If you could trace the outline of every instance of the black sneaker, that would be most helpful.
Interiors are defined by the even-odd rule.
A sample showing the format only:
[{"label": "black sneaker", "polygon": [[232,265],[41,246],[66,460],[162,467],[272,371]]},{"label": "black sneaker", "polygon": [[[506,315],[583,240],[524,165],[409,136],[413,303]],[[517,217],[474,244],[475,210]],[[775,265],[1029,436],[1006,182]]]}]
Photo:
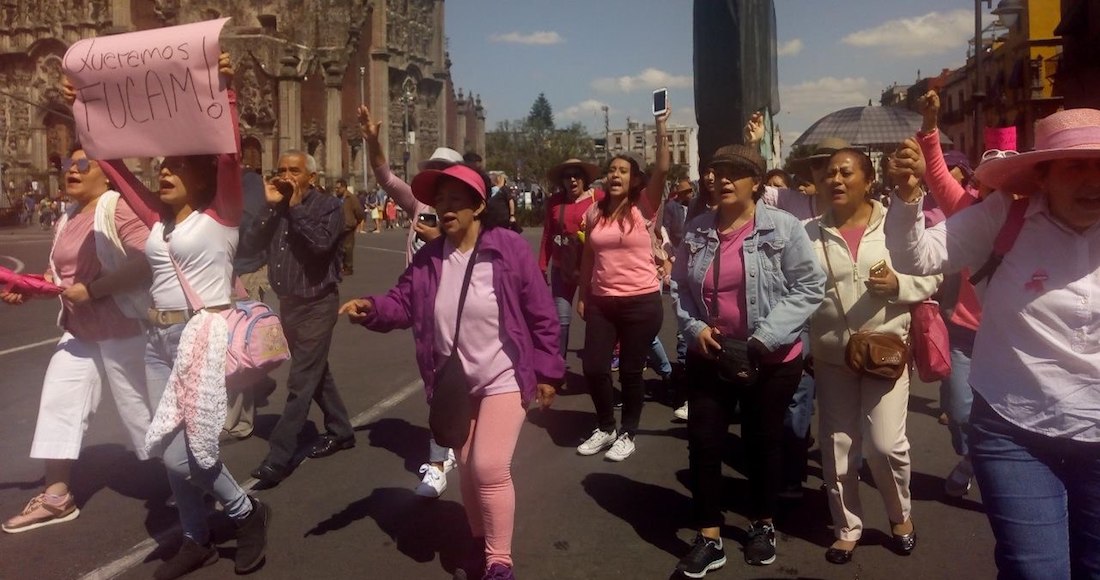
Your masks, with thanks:
[{"label": "black sneaker", "polygon": [[189,538],[185,537],[177,553],[169,559],[158,566],[154,573],[154,580],[172,580],[186,575],[200,568],[213,564],[218,558],[218,552],[212,544],[200,545]]},{"label": "black sneaker", "polygon": [[265,560],[267,534],[271,516],[270,508],[265,504],[253,498],[249,497],[252,507],[251,513],[237,524],[237,549],[235,557],[235,570],[237,574],[247,574],[260,568]]},{"label": "black sneaker", "polygon": [[726,562],[725,553],[719,541],[707,538],[699,534],[695,539],[691,551],[679,561],[675,571],[688,578],[703,578],[708,572],[721,568]]},{"label": "black sneaker", "polygon": [[746,562],[751,565],[768,565],[774,563],[776,559],[775,529],[773,524],[757,520],[748,529],[748,540],[744,552]]}]

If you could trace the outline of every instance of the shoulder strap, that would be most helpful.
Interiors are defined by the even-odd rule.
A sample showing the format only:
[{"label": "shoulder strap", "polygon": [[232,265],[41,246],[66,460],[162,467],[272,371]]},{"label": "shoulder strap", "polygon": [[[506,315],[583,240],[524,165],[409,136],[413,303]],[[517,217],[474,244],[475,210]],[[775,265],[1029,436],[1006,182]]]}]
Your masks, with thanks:
[{"label": "shoulder strap", "polygon": [[203,309],[205,305],[202,300],[193,289],[188,282],[181,269],[178,263],[172,255],[170,247],[167,247],[167,252],[184,293],[188,306],[189,310],[193,313]]},{"label": "shoulder strap", "polygon": [[995,272],[999,267],[1004,258],[1014,245],[1023,227],[1030,202],[1030,197],[1022,197],[1013,200],[1009,208],[1008,214],[997,235],[992,252],[989,258],[981,268],[971,276],[969,280],[971,284],[976,285],[985,280],[990,280]]},{"label": "shoulder strap", "polygon": [[853,332],[847,318],[846,311],[841,294],[840,288],[836,277],[832,267],[825,239],[826,233],[819,219],[818,224],[820,235],[820,240],[825,258],[829,275],[832,280],[833,285],[837,292],[837,298],[841,313],[845,323],[845,327],[850,337]]},{"label": "shoulder strap", "polygon": [[480,233],[471,252],[467,266],[459,299],[458,311],[455,324],[455,330],[452,345],[452,352],[456,352],[458,347],[458,341],[463,310],[467,295],[471,282],[473,270],[478,256],[478,250],[480,246],[482,236]]}]

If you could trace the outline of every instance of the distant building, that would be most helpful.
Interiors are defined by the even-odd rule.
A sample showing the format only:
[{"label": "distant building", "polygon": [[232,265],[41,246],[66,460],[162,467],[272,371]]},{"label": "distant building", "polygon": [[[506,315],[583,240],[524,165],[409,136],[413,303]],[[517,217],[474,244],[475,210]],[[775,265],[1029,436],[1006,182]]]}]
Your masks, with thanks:
[{"label": "distant building", "polygon": [[882,91],[880,98],[880,106],[905,106],[906,102],[907,92],[911,85],[900,85],[895,82],[892,86]]},{"label": "distant building", "polygon": [[[656,162],[656,126],[652,124],[643,124],[627,120],[627,128],[608,130],[606,148],[609,158],[623,151],[631,151],[642,155],[647,165]],[[698,148],[696,127],[675,125],[667,125],[667,131],[672,163],[686,166],[691,179],[698,180]]]}]

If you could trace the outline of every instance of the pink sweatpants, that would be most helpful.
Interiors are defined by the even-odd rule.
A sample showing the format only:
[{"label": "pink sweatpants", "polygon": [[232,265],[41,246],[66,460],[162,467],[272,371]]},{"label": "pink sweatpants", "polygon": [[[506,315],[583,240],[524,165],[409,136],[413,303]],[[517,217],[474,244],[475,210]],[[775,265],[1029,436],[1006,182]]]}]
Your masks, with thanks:
[{"label": "pink sweatpants", "polygon": [[470,436],[457,457],[464,505],[472,534],[476,537],[484,536],[486,541],[486,567],[496,562],[512,567],[511,544],[514,528],[515,494],[510,472],[512,457],[526,415],[519,392],[491,395],[482,399],[477,414],[471,421]]}]

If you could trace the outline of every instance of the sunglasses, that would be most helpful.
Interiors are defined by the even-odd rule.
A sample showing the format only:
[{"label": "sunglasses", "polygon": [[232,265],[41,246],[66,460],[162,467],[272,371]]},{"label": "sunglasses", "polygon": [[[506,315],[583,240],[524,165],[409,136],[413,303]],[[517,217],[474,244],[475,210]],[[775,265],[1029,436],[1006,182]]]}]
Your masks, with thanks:
[{"label": "sunglasses", "polygon": [[581,172],[572,171],[570,172],[565,172],[561,175],[563,180],[569,180],[573,179],[582,180],[584,176]]},{"label": "sunglasses", "polygon": [[75,165],[79,173],[87,173],[91,167],[91,161],[87,158],[82,158],[75,160],[71,159],[63,159],[61,165],[62,173],[68,173],[73,166]]},{"label": "sunglasses", "polygon": [[684,195],[693,194],[695,190],[691,189],[684,189],[686,190],[682,190],[674,192],[674,195]]},{"label": "sunglasses", "polygon": [[981,158],[981,162],[994,159],[1001,159],[1014,156],[1019,154],[1018,151],[1012,150],[1005,150],[991,149],[984,152]]},{"label": "sunglasses", "polygon": [[173,174],[177,174],[188,166],[186,159],[182,158],[174,158],[170,157],[163,160],[160,166],[162,169],[166,169]]}]

